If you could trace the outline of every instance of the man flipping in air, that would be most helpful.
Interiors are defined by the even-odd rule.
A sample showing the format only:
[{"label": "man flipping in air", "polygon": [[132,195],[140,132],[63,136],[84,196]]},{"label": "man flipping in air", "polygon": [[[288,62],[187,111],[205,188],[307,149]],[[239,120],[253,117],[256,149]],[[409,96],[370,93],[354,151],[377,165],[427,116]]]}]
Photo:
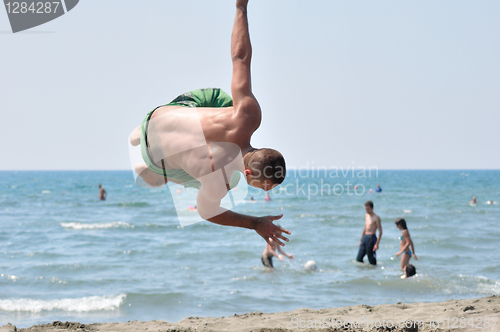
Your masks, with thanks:
[{"label": "man flipping in air", "polygon": [[239,172],[243,173],[249,185],[267,191],[282,183],[286,174],[285,160],[279,151],[267,148],[257,149],[250,145],[251,136],[261,124],[261,109],[251,89],[250,66],[252,51],[249,34],[247,16],[247,0],[236,0],[236,14],[231,41],[231,53],[233,68],[231,87],[232,98],[220,89],[214,88],[196,90],[179,96],[167,105],[160,106],[148,113],[141,126],[135,129],[130,138],[130,143],[141,148],[142,161],[134,166],[135,171],[144,182],[151,186],[159,186],[172,182],[199,189],[197,197],[198,212],[202,218],[216,224],[253,229],[271,245],[271,240],[283,246],[281,240],[289,241],[282,233],[290,234],[290,232],[274,224],[274,220],[280,219],[283,215],[258,217],[240,214],[220,207],[221,201],[231,188],[237,184]]}]

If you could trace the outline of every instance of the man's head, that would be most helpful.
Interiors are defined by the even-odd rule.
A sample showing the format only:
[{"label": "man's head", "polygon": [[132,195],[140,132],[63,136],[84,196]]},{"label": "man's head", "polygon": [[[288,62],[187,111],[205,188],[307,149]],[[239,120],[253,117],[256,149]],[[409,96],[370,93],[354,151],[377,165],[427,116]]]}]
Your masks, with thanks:
[{"label": "man's head", "polygon": [[101,184],[100,185],[99,183],[98,188],[101,188]]},{"label": "man's head", "polygon": [[262,189],[266,191],[270,190],[282,183],[286,175],[286,167],[284,158],[281,153],[273,149],[263,148],[264,149],[259,149],[249,152],[245,157],[245,174],[247,181],[247,183],[253,187]]},{"label": "man's head", "polygon": [[374,206],[372,201],[367,201],[365,204],[365,211],[369,214],[373,213],[373,210]]}]

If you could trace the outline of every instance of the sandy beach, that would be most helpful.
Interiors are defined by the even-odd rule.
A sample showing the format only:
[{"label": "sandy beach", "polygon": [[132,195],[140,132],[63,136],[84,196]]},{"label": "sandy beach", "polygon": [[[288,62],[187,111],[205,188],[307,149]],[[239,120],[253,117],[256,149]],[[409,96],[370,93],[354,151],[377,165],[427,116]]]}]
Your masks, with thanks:
[{"label": "sandy beach", "polygon": [[212,331],[252,332],[283,331],[311,331],[315,330],[330,331],[481,331],[500,331],[500,296],[491,296],[477,299],[455,300],[432,303],[408,303],[384,304],[375,306],[361,305],[316,310],[304,308],[288,312],[272,313],[255,312],[227,317],[187,317],[176,323],[172,323],[161,320],[155,320],[146,322],[136,321],[121,323],[84,324],[58,321],[42,325],[37,325],[24,329],[19,329],[9,324],[0,328],[0,332],[11,332],[15,331],[30,332],[61,331],[100,331],[104,332],[133,331],[163,332]]}]

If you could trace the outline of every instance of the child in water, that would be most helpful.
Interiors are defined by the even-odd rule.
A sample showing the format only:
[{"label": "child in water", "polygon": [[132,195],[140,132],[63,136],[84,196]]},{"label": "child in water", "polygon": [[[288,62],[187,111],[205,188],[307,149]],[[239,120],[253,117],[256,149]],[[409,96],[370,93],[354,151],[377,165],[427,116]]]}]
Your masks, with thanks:
[{"label": "child in water", "polygon": [[416,275],[416,269],[413,265],[409,264],[405,266],[404,270],[405,274],[401,276],[401,279],[405,279],[413,276]]},{"label": "child in water", "polygon": [[[402,231],[402,235],[399,237],[400,241],[400,251],[394,255],[397,257],[401,254],[401,269],[404,270],[409,263],[410,258],[413,256],[417,260],[419,259],[415,253],[414,245],[410,237],[406,222],[403,218],[400,218],[395,221],[396,226]],[[411,251],[410,249],[411,246]]]},{"label": "child in water", "polygon": [[[272,260],[273,256],[277,257],[281,262],[283,259],[283,255],[290,259],[294,259],[294,255],[288,254],[281,249],[281,246],[276,246],[276,244],[271,240],[269,241],[273,244],[272,246],[268,244],[267,244],[265,249],[261,258],[262,263],[265,267],[272,268],[273,268],[273,264]],[[276,248],[277,250],[280,254],[276,253]]]}]

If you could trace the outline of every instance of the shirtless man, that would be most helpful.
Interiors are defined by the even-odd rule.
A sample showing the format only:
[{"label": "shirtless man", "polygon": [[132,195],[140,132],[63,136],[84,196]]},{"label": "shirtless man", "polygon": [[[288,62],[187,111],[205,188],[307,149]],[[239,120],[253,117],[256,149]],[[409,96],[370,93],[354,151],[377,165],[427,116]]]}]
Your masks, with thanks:
[{"label": "shirtless man", "polygon": [[258,149],[251,146],[250,139],[261,123],[261,109],[251,89],[250,66],[252,51],[249,34],[247,15],[247,0],[236,0],[236,13],[231,40],[231,54],[233,69],[231,86],[232,98],[220,89],[199,89],[179,96],[170,103],[156,108],[147,115],[142,126],[135,129],[129,139],[132,146],[140,146],[143,162],[133,166],[135,171],[145,183],[151,186],[159,186],[172,182],[199,189],[197,200],[198,212],[202,218],[216,224],[253,229],[269,243],[277,243],[282,246],[287,239],[282,233],[290,234],[290,232],[273,224],[274,220],[280,219],[283,215],[258,217],[240,214],[220,207],[221,201],[238,180],[239,171],[244,175],[249,185],[267,191],[282,183],[287,173],[284,158],[278,151],[266,148]]},{"label": "shirtless man", "polygon": [[105,200],[107,195],[107,193],[103,187],[102,187],[100,183],[98,186],[99,190],[99,199],[101,200]]},{"label": "shirtless man", "polygon": [[[381,219],[373,211],[374,206],[372,201],[367,201],[365,204],[365,209],[366,213],[365,218],[365,224],[362,235],[359,245],[359,251],[357,257],[357,262],[363,262],[364,255],[367,255],[369,260],[370,264],[376,265],[376,252],[379,247],[379,244],[382,237],[382,232]],[[379,231],[379,236],[377,240],[376,232],[377,228]]]}]

